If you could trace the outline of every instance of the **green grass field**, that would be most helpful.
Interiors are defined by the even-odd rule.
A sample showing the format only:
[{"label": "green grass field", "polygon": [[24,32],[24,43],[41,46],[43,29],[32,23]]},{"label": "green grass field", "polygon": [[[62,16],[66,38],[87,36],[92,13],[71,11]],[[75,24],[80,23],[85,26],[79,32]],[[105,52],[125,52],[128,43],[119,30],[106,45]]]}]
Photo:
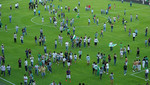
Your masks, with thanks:
[{"label": "green grass field", "polygon": [[[150,26],[150,6],[133,3],[133,5],[131,8],[129,3],[125,2],[123,4],[119,1],[99,0],[80,0],[81,6],[79,7],[80,11],[80,19],[76,18],[77,13],[74,12],[73,9],[78,4],[78,0],[63,0],[63,2],[59,2],[59,0],[54,0],[53,4],[55,4],[56,9],[58,5],[63,6],[63,11],[69,19],[75,18],[74,26],[76,26],[76,35],[82,37],[86,34],[92,38],[91,42],[91,46],[89,49],[88,47],[84,48],[83,43],[81,48],[83,53],[82,61],[78,60],[76,65],[73,61],[71,68],[70,67],[72,80],[71,83],[69,81],[65,82],[67,68],[63,68],[62,62],[59,66],[53,63],[52,67],[53,73],[46,72],[45,78],[41,78],[43,77],[34,75],[34,79],[37,85],[49,85],[53,80],[58,83],[60,80],[62,83],[62,85],[78,85],[80,81],[81,83],[85,83],[85,85],[110,85],[109,75],[104,74],[101,81],[98,76],[92,75],[92,62],[97,61],[96,54],[99,52],[105,53],[106,55],[110,54],[112,59],[110,63],[110,68],[109,73],[114,71],[114,85],[145,85],[145,80],[132,76],[132,66],[133,62],[136,58],[136,50],[138,46],[140,49],[140,57],[141,61],[144,56],[149,56],[150,48],[145,46],[144,41],[150,37],[149,31],[147,37],[145,37],[145,28]],[[5,49],[6,64],[10,64],[12,69],[11,72],[11,76],[6,75],[6,77],[1,77],[18,85],[23,81],[23,77],[25,73],[24,65],[25,53],[25,48],[30,48],[35,59],[34,64],[36,64],[38,60],[37,59],[37,55],[39,52],[44,55],[43,46],[37,46],[34,41],[34,37],[37,36],[39,37],[40,32],[40,28],[43,28],[44,34],[46,37],[46,43],[48,51],[54,51],[58,52],[62,51],[65,52],[65,42],[69,40],[70,44],[71,44],[70,39],[67,35],[66,31],[62,33],[63,39],[63,47],[59,43],[56,51],[54,48],[54,39],[58,39],[58,35],[60,34],[59,28],[61,19],[57,17],[58,21],[58,27],[55,29],[54,25],[49,23],[49,16],[55,16],[44,10],[44,6],[39,5],[38,10],[41,9],[41,16],[34,16],[33,11],[28,9],[28,4],[29,0],[0,0],[0,2],[2,5],[2,9],[0,9],[2,16],[1,18],[3,25],[2,29],[0,29],[0,45],[4,43]],[[110,25],[111,24],[107,23],[106,32],[105,31],[103,39],[98,36],[99,42],[97,47],[94,46],[94,39],[96,31],[100,36],[101,29],[103,29],[103,23],[107,21],[108,16],[111,16],[111,18],[120,14],[120,20],[114,24],[114,29],[112,33],[111,30]],[[121,60],[119,57],[120,49],[119,45],[121,41],[124,46],[130,45],[131,50],[131,54],[126,56],[128,56],[128,70],[126,76],[123,75],[123,67],[125,59]],[[94,10],[94,14],[100,19],[99,26],[93,23],[91,11],[85,11],[85,6],[90,4]],[[19,39],[22,33],[21,30],[26,25],[28,35],[24,37],[24,44],[21,44],[20,39]],[[138,31],[138,35],[133,43],[132,36],[128,37],[128,31],[131,27],[132,34],[137,27]],[[105,11],[108,6],[108,2],[112,4],[112,9],[110,10],[108,15],[101,15],[101,9],[105,9]],[[16,31],[15,28],[16,24],[20,27],[17,36],[17,43],[14,43],[13,38],[14,32]],[[109,49],[108,45],[111,40],[118,45],[114,48],[112,52]],[[127,26],[127,32],[124,31],[124,25],[122,25],[122,18],[124,18],[128,21]],[[115,67],[113,64],[113,53],[117,53],[118,58],[117,59],[117,64]],[[87,66],[86,61],[86,56],[88,53],[91,57],[90,66]],[[21,58],[22,62],[22,68],[23,69],[19,70],[18,65],[18,59]],[[71,49],[71,45],[68,50],[78,54],[79,48]],[[69,13],[64,9],[66,5],[71,7],[71,12]],[[142,73],[135,75],[144,78],[144,72],[140,72]],[[19,1],[19,9],[15,9],[14,6]],[[9,17],[10,13],[12,16],[12,23],[9,23]],[[88,18],[91,18],[91,25],[89,26],[87,25],[88,21]],[[40,22],[43,15],[44,16],[45,23]],[[8,33],[4,29],[6,23],[8,27]],[[133,17],[133,22],[130,22],[130,13]],[[10,4],[13,6],[13,10],[10,11],[9,8]],[[135,15],[138,14],[139,20],[135,20]],[[127,11],[125,17],[123,14],[125,8]],[[116,4],[116,8],[114,11],[114,2]],[[72,27],[68,27],[70,28],[72,34]],[[58,14],[61,12],[59,10]],[[2,79],[1,81],[5,82]],[[2,55],[1,51],[0,55]],[[98,65],[102,66],[101,64]],[[46,3],[49,4],[51,3]],[[34,69],[33,72],[34,74]]]}]

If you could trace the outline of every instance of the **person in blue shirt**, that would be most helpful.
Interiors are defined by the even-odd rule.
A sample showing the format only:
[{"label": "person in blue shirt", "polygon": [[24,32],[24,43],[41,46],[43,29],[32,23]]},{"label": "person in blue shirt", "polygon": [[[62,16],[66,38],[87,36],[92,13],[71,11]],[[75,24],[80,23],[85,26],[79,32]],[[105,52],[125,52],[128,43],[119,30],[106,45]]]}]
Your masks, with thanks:
[{"label": "person in blue shirt", "polygon": [[130,7],[132,7],[132,1],[130,1]]},{"label": "person in blue shirt", "polygon": [[39,9],[38,14],[40,17],[40,11]]},{"label": "person in blue shirt", "polygon": [[10,24],[11,22],[12,16],[10,14],[9,18]]}]

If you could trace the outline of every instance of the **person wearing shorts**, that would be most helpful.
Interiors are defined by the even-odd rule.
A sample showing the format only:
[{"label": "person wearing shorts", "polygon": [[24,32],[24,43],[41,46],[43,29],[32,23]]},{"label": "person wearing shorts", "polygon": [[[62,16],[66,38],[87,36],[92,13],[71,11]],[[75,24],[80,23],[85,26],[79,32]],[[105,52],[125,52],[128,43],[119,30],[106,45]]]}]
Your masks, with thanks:
[{"label": "person wearing shorts", "polygon": [[71,83],[71,72],[69,68],[66,72],[66,82],[69,77],[70,81]]}]

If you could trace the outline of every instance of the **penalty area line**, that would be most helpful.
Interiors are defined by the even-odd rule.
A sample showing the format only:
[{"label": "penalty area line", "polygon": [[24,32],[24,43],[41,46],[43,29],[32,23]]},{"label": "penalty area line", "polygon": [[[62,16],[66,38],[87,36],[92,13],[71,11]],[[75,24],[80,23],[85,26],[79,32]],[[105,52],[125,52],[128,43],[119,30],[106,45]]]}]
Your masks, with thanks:
[{"label": "penalty area line", "polygon": [[11,84],[11,85],[15,85],[15,84],[1,77],[0,78],[1,79]]}]

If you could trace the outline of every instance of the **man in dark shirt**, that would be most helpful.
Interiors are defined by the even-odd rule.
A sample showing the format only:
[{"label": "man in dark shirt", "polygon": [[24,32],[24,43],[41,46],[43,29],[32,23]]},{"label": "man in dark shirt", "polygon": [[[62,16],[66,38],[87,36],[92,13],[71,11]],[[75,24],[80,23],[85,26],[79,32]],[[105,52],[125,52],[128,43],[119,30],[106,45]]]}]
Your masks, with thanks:
[{"label": "man in dark shirt", "polygon": [[66,82],[68,77],[69,78],[71,83],[71,74],[70,76],[71,72],[69,68],[66,72]]},{"label": "man in dark shirt", "polygon": [[126,75],[127,71],[127,65],[125,63],[124,68],[124,75]]}]

